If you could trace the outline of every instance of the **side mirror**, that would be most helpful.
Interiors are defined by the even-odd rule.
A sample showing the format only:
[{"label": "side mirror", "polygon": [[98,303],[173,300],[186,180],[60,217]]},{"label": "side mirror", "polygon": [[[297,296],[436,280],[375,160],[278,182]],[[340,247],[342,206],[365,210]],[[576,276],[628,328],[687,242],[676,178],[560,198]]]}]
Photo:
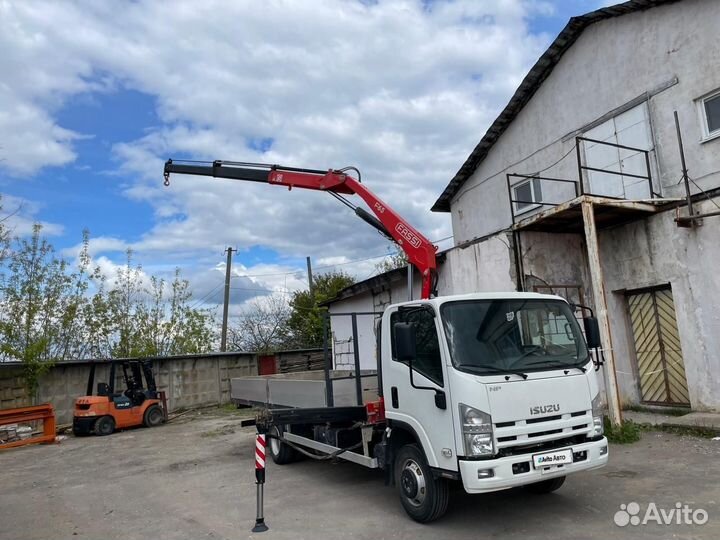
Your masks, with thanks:
[{"label": "side mirror", "polygon": [[600,336],[599,325],[598,321],[595,317],[591,316],[583,319],[585,334],[587,345],[590,349],[601,347],[601,341]]},{"label": "side mirror", "polygon": [[412,362],[416,357],[416,332],[415,325],[403,322],[399,322],[394,324],[394,331],[396,354],[397,359],[401,362]]}]

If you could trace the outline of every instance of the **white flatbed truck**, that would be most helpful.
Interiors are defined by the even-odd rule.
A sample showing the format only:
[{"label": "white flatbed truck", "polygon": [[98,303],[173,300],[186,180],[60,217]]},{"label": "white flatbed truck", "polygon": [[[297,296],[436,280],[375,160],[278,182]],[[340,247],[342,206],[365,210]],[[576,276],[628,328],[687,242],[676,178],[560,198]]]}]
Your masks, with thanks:
[{"label": "white flatbed truck", "polygon": [[[538,494],[557,490],[568,475],[605,466],[608,459],[608,443],[603,434],[603,417],[594,362],[571,306],[561,297],[531,293],[495,293],[440,297],[391,305],[383,314],[378,327],[378,372],[361,372],[356,354],[357,371],[333,371],[328,363],[325,371],[231,379],[231,395],[234,402],[263,407],[256,421],[259,430],[268,433],[270,454],[277,465],[293,462],[301,453],[312,457],[344,459],[369,468],[384,469],[387,482],[398,486],[402,505],[410,517],[419,522],[431,522],[444,514],[449,502],[449,482],[461,482],[467,493],[484,493],[522,486]],[[587,318],[585,328],[591,346],[597,347],[597,328],[593,318]]]},{"label": "white flatbed truck", "polygon": [[[398,246],[421,275],[421,300],[392,305],[383,313],[378,331],[377,373],[360,373],[356,314],[343,314],[352,317],[355,369],[350,380],[332,369],[328,353],[322,379],[316,375],[232,379],[231,397],[237,402],[265,406],[257,421],[258,429],[270,435],[270,453],[277,464],[288,463],[300,452],[312,457],[338,458],[386,471],[386,480],[399,486],[401,501],[408,514],[419,523],[439,519],[448,506],[448,482],[460,481],[468,493],[483,493],[520,486],[542,493],[558,489],[568,474],[604,466],[608,458],[599,391],[593,365],[599,367],[597,322],[592,316],[584,319],[587,345],[571,307],[563,298],[529,293],[506,293],[437,297],[437,247],[362,183],[357,168],[309,169],[276,165],[216,160],[209,162],[167,160],[164,166],[165,186],[173,173],[264,183],[275,186],[328,192]],[[347,201],[345,195],[356,195],[366,203],[372,213]],[[594,363],[588,347],[597,349]]]}]

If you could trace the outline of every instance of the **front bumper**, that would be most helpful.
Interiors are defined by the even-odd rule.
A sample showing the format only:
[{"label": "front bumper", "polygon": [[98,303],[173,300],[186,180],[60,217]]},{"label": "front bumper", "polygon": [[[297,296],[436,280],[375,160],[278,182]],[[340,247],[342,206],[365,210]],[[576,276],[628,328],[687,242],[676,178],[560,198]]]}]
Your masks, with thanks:
[{"label": "front bumper", "polygon": [[[535,469],[532,463],[532,453],[512,456],[489,460],[459,460],[459,466],[464,488],[468,493],[486,493],[520,486],[605,466],[608,460],[608,440],[604,437],[600,440],[554,449],[553,451],[571,449],[576,454],[585,452],[586,459],[561,466],[554,466],[547,470]],[[513,472],[513,465],[518,464],[516,468],[522,468],[520,464],[529,462],[529,468],[527,472]],[[492,469],[493,477],[479,478],[478,471]],[[601,455],[603,449],[605,453]]]}]

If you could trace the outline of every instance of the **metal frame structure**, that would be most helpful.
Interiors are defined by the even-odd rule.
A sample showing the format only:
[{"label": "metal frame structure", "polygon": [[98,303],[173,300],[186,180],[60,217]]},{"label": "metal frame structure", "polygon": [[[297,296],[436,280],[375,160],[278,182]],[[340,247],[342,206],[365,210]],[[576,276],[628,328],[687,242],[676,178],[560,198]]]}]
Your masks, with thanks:
[{"label": "metal frame structure", "polygon": [[[330,375],[332,368],[332,357],[329,336],[330,317],[351,317],[354,365],[354,371],[357,405],[363,407],[361,377],[357,323],[357,316],[370,316],[377,317],[382,316],[382,312],[364,312],[334,313],[324,312],[322,317],[323,321],[323,340],[324,362],[324,371],[326,386],[326,398],[328,407],[334,407],[334,398]],[[382,374],[381,363],[378,362],[377,372],[378,380],[378,395],[382,398]]]},{"label": "metal frame structure", "polygon": [[[538,180],[542,182],[550,182],[574,184],[575,198],[585,195],[608,197],[587,192],[585,188],[585,171],[646,180],[648,183],[650,198],[654,199],[660,197],[654,191],[652,179],[652,172],[650,162],[650,150],[641,149],[580,136],[576,136],[575,141],[575,149],[577,164],[578,180],[553,177],[546,177],[539,174],[530,174],[510,173],[506,174],[506,181],[512,221],[515,226],[518,214],[515,209],[515,205],[519,203],[545,207],[556,207],[568,201],[553,203],[538,201],[516,200],[513,195],[513,188],[526,181]],[[587,142],[609,146],[643,154],[646,167],[646,174],[642,175],[596,168],[583,164],[581,148],[583,142]]]},{"label": "metal frame structure", "polygon": [[[580,186],[580,194],[585,194],[583,175],[583,171],[589,171],[612,175],[621,176],[646,180],[648,183],[650,198],[657,198],[653,187],[650,160],[650,151],[645,149],[637,148],[580,136],[577,136],[575,146],[578,170],[578,175]],[[588,142],[617,148],[644,154],[644,159],[646,167],[646,175],[640,175],[618,171],[614,171],[592,167],[583,164],[580,148],[582,142]]]},{"label": "metal frame structure", "polygon": [[[549,177],[544,177],[537,175],[531,175],[515,173],[508,173],[506,177],[512,220],[514,225],[516,222],[515,204],[519,203],[530,204],[538,206],[545,206],[554,207],[563,203],[550,203],[534,201],[527,201],[514,199],[513,194],[513,188],[518,185],[527,181],[537,180],[544,181],[574,184],[575,192],[575,196],[577,197],[583,194],[582,184],[575,180],[564,179]],[[512,182],[513,178],[520,178],[520,181]]]}]

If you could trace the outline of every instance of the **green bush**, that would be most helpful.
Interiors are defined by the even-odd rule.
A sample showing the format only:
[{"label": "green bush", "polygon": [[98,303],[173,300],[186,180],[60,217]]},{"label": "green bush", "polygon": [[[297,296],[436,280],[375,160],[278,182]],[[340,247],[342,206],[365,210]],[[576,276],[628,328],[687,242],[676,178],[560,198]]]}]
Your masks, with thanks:
[{"label": "green bush", "polygon": [[642,428],[639,424],[626,419],[620,426],[613,426],[607,417],[604,419],[605,425],[605,435],[609,442],[617,444],[629,444],[639,441]]}]

